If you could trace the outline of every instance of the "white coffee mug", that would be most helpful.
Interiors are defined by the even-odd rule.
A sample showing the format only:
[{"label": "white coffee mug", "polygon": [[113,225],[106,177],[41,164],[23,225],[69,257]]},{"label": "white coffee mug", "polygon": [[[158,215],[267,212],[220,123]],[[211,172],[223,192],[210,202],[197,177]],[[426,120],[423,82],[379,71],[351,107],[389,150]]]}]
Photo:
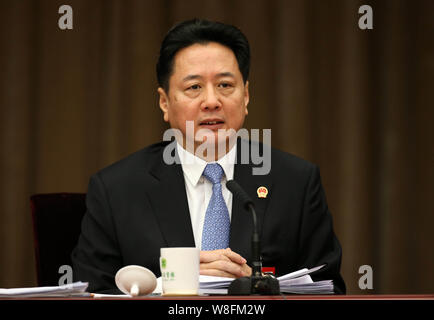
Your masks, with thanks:
[{"label": "white coffee mug", "polygon": [[162,289],[163,295],[198,295],[199,281],[200,252],[199,248],[187,247],[173,247],[171,248],[160,248],[160,267],[162,279]]}]

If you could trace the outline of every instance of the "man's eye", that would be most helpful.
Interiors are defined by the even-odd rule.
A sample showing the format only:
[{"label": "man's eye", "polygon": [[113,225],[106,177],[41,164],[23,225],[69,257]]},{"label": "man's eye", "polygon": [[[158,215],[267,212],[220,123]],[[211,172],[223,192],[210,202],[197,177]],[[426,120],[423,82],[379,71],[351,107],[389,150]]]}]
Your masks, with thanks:
[{"label": "man's eye", "polygon": [[218,85],[223,88],[227,88],[231,87],[231,84],[229,83],[222,83]]},{"label": "man's eye", "polygon": [[191,86],[187,89],[196,90],[200,89],[200,86],[198,85],[193,85]]}]

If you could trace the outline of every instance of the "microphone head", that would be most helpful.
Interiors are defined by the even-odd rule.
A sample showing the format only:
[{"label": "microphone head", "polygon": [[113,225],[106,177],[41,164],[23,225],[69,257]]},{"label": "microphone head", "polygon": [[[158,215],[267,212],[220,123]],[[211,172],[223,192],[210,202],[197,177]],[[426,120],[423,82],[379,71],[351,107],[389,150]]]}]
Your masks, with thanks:
[{"label": "microphone head", "polygon": [[247,210],[249,209],[249,205],[253,205],[253,201],[241,187],[237,182],[233,180],[230,180],[226,182],[226,186],[228,190],[232,192],[234,196],[239,198],[243,205],[246,209]]}]

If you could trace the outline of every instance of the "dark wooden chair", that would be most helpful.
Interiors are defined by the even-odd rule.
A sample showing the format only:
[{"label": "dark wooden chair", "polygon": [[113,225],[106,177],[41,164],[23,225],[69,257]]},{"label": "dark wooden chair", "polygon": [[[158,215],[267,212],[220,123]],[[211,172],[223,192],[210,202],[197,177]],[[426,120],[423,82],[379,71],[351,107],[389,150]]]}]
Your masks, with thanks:
[{"label": "dark wooden chair", "polygon": [[34,235],[34,245],[38,286],[57,286],[59,279],[63,273],[59,273],[59,268],[63,265],[68,265],[72,267],[70,255],[73,249],[77,243],[81,228],[81,220],[86,210],[85,199],[87,194],[79,193],[53,193],[51,194],[35,194],[30,197],[31,210],[32,216]]}]

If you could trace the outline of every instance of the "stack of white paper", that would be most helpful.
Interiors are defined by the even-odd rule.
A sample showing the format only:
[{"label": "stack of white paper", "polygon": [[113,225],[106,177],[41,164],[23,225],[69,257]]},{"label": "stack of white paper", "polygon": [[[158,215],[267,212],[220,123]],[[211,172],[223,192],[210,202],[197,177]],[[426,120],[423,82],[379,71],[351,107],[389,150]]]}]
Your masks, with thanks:
[{"label": "stack of white paper", "polygon": [[200,275],[199,284],[199,294],[227,294],[229,285],[235,279],[233,278],[220,277]]},{"label": "stack of white paper", "polygon": [[286,286],[281,286],[280,289],[282,293],[306,294],[332,294],[334,293],[333,286],[333,281],[331,280],[323,280],[321,281],[313,282],[309,284],[298,284]]},{"label": "stack of white paper", "polygon": [[27,288],[14,288],[6,289],[0,288],[0,298],[11,297],[27,298],[30,297],[55,297],[88,296],[91,294],[86,292],[88,286],[88,282],[77,282],[69,284],[58,286],[33,287]]},{"label": "stack of white paper", "polygon": [[279,280],[280,290],[283,293],[310,294],[332,294],[334,293],[332,280],[325,280],[314,282],[309,274],[310,274],[320,269],[326,265],[322,265],[309,269],[305,268],[288,274],[277,278]]},{"label": "stack of white paper", "polygon": [[[317,267],[309,269],[305,268],[285,275],[277,278],[279,280],[280,290],[283,293],[308,294],[333,294],[333,280],[326,280],[314,282],[309,274],[310,274],[324,267],[326,265],[322,265]],[[227,294],[228,287],[234,279],[230,278],[207,276],[200,275],[200,293],[205,294]]]}]

